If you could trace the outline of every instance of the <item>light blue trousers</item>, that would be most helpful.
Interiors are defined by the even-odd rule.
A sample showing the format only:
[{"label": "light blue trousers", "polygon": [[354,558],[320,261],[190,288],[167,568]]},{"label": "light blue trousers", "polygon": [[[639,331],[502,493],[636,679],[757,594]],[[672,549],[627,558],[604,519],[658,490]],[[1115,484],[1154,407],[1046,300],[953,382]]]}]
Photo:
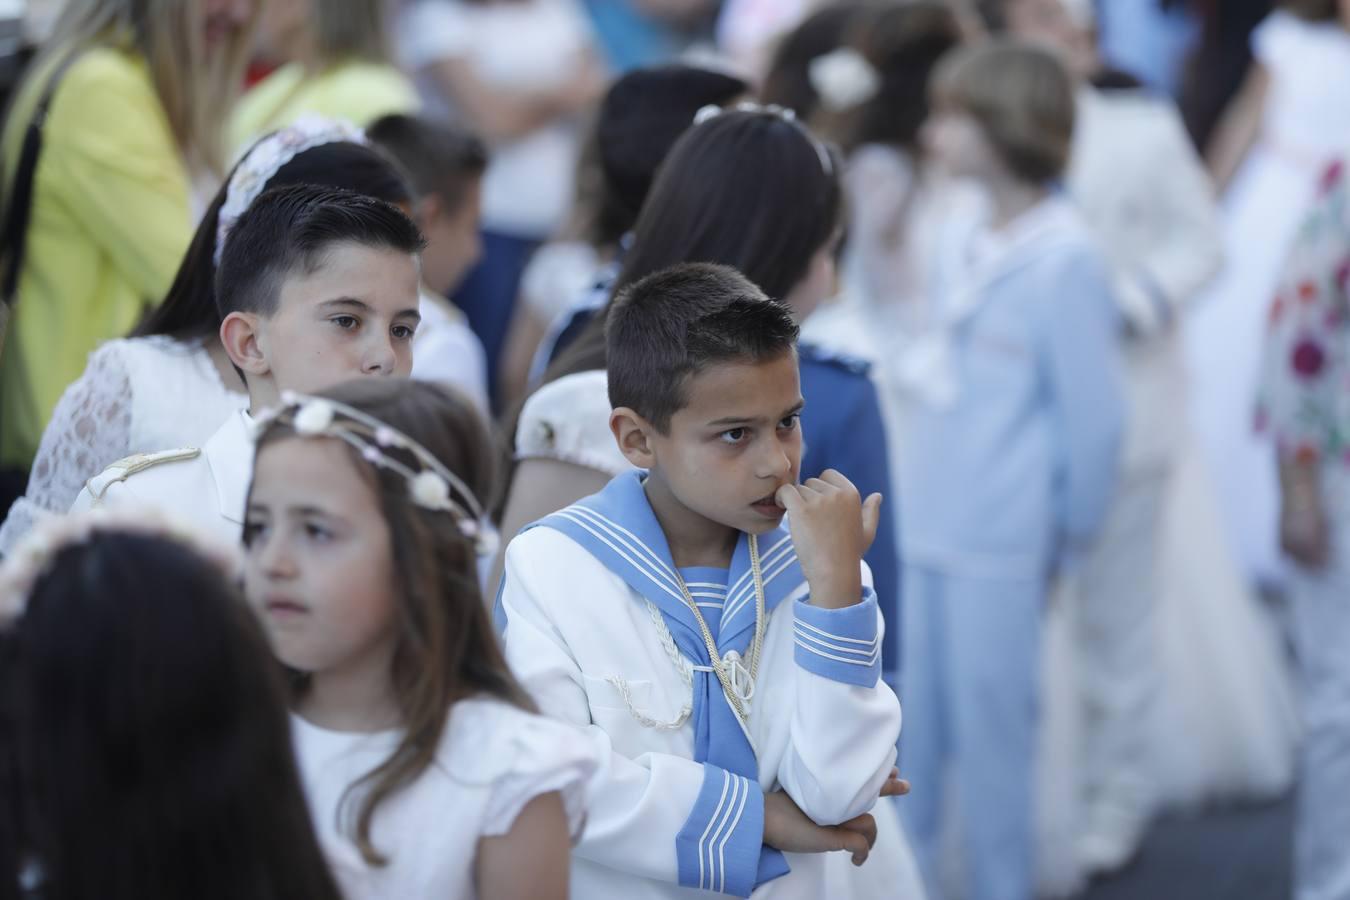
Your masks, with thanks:
[{"label": "light blue trousers", "polygon": [[1295,900],[1350,900],[1350,477],[1341,471],[1324,474],[1324,493],[1333,530],[1332,559],[1326,568],[1316,572],[1295,568],[1289,584],[1304,730],[1300,758],[1295,835]]},{"label": "light blue trousers", "polygon": [[1033,800],[1037,738],[1041,633],[1046,587],[1043,581],[1009,581],[960,577],[910,564],[905,567],[905,620],[902,689],[905,722],[901,740],[900,768],[914,790],[900,805],[931,900],[943,897],[936,874],[945,805],[941,791],[950,770],[957,793],[966,895],[970,900],[1029,900],[1033,896],[1035,847]]}]

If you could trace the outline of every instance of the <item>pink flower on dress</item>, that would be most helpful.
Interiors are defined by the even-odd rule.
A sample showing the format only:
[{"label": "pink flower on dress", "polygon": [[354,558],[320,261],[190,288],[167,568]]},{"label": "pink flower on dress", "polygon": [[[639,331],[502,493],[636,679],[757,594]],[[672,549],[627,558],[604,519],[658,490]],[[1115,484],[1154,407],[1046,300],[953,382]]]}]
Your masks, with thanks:
[{"label": "pink flower on dress", "polygon": [[1299,299],[1304,303],[1311,303],[1316,299],[1318,291],[1316,283],[1311,280],[1305,280],[1299,284],[1298,289]]},{"label": "pink flower on dress", "polygon": [[1327,194],[1337,186],[1341,180],[1344,174],[1344,161],[1338,160],[1330,165],[1324,172],[1319,184],[1319,191],[1323,194]]},{"label": "pink flower on dress", "polygon": [[1291,355],[1291,364],[1294,372],[1304,380],[1312,380],[1319,376],[1325,366],[1325,354],[1320,345],[1315,340],[1305,337],[1296,344]]}]

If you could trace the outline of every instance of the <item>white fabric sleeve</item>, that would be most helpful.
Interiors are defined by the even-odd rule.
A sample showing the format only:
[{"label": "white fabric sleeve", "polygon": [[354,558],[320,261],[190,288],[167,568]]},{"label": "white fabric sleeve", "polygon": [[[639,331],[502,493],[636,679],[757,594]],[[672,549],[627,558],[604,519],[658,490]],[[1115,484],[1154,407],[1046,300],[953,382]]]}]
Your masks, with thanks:
[{"label": "white fabric sleeve", "polygon": [[484,417],[490,417],[486,360],[482,344],[467,325],[447,319],[439,322],[420,341],[421,331],[414,339],[414,361],[411,374],[414,379],[445,384],[466,394]]},{"label": "white fabric sleeve", "polygon": [[1114,261],[1114,285],[1121,308],[1139,334],[1152,334],[1166,328],[1219,270],[1223,257],[1219,216],[1212,183],[1186,135],[1180,116],[1169,104],[1159,103],[1150,117],[1149,139],[1145,152],[1155,181],[1151,188],[1136,195],[1137,202],[1146,205],[1142,213],[1151,224],[1152,241],[1133,259]]},{"label": "white fabric sleeve", "polygon": [[1257,61],[1268,69],[1277,68],[1290,62],[1292,57],[1298,53],[1299,47],[1300,31],[1310,27],[1292,14],[1282,10],[1276,10],[1260,23],[1252,33],[1250,39],[1251,52]]},{"label": "white fabric sleeve", "polygon": [[0,530],[0,553],[7,554],[37,521],[49,514],[66,514],[88,479],[98,474],[108,465],[131,454],[132,389],[127,360],[118,341],[112,341],[92,353],[84,373],[64,391],[43,434],[31,472],[25,496],[17,501]]},{"label": "white fabric sleeve", "polygon": [[632,470],[632,466],[620,451],[609,427],[610,407],[606,372],[598,370],[570,375],[544,385],[529,398],[523,407],[516,434],[516,459],[542,458],[559,460],[592,469],[612,477]]},{"label": "white fabric sleeve", "polygon": [[481,763],[495,767],[502,773],[493,783],[482,831],[483,836],[498,836],[507,834],[526,805],[540,795],[556,792],[561,796],[569,825],[569,833],[574,841],[580,836],[585,820],[587,786],[598,765],[594,750],[586,737],[568,724],[521,712],[486,736],[486,744],[473,749]]},{"label": "white fabric sleeve", "polygon": [[[837,825],[872,809],[897,757],[896,745],[901,731],[901,707],[894,693],[878,676],[885,625],[871,588],[870,572],[864,567],[864,599],[858,605],[834,611],[808,606],[806,600],[794,601],[797,667],[795,703],[791,711],[790,743],[777,772],[780,784],[809,818],[821,825]],[[875,660],[861,659],[875,653]]]},{"label": "white fabric sleeve", "polygon": [[[584,836],[573,852],[607,868],[671,884],[681,882],[675,841],[698,803],[708,766],[671,754],[647,753],[633,759],[616,752],[607,733],[592,723],[581,667],[571,653],[557,622],[557,615],[578,598],[601,598],[615,589],[607,583],[588,584],[583,572],[576,578],[561,579],[556,566],[540,565],[541,560],[556,557],[550,539],[568,540],[545,528],[536,528],[517,537],[507,549],[501,602],[506,618],[504,637],[506,657],[514,673],[545,714],[582,726],[601,762],[587,796],[589,811]],[[763,794],[756,790],[761,810]]]}]

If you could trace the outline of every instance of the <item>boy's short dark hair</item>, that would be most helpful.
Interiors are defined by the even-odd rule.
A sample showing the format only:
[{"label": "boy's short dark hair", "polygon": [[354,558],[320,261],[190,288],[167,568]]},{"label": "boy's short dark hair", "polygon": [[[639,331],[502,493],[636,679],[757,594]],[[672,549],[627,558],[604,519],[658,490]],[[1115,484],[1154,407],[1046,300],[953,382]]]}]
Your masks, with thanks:
[{"label": "boy's short dark hair", "polygon": [[251,312],[271,317],[277,310],[282,280],[299,269],[310,275],[320,267],[327,250],[337,243],[349,242],[369,247],[393,250],[411,255],[419,253],[425,242],[413,221],[391,204],[345,190],[307,185],[294,185],[266,191],[243,213],[227,239],[216,275],[216,296],[222,320],[232,312]]},{"label": "boy's short dark hair", "polygon": [[484,174],[488,161],[488,154],[483,142],[474,135],[451,125],[409,115],[391,114],[378,119],[366,129],[367,137],[394,160],[408,175],[419,196],[439,195],[448,211],[457,210],[464,202],[473,181]]},{"label": "boy's short dark hair", "polygon": [[733,267],[704,263],[690,263],[673,266],[644,277],[620,292],[610,306],[606,324],[608,387],[612,408],[629,407],[665,434],[673,415],[687,403],[685,388],[689,379],[713,365],[734,362],[759,362],[773,359],[793,350],[800,332],[788,309],[765,294]]}]

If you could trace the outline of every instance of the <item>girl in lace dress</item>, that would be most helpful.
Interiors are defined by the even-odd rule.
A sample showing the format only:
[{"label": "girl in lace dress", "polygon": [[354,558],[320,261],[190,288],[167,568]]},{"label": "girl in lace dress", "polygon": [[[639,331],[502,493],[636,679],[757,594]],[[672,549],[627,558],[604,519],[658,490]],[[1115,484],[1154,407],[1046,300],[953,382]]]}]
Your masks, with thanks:
[{"label": "girl in lace dress", "polygon": [[411,204],[411,190],[384,157],[363,144],[365,139],[353,128],[312,119],[263,139],[242,159],[205,214],[164,302],[154,309],[131,337],[107,342],[91,355],[86,370],[63,394],[43,435],[25,495],[16,502],[0,530],[0,554],[7,554],[39,517],[67,512],[86,481],[111,463],[131,454],[200,445],[231,413],[248,405],[243,385],[216,338],[220,323],[214,292],[215,262],[232,221],[266,188],[305,183],[350,189],[393,203]]},{"label": "girl in lace dress", "polygon": [[348,899],[401,897],[480,898],[526,897],[553,900],[567,897],[569,837],[580,833],[583,794],[599,759],[581,730],[537,715],[501,655],[477,582],[475,564],[485,530],[478,497],[491,481],[491,452],[476,413],[466,398],[427,382],[363,378],[315,396],[283,395],[283,407],[259,422],[260,433],[245,528],[247,593],[291,679],[293,724],[301,770],[319,834]]}]

